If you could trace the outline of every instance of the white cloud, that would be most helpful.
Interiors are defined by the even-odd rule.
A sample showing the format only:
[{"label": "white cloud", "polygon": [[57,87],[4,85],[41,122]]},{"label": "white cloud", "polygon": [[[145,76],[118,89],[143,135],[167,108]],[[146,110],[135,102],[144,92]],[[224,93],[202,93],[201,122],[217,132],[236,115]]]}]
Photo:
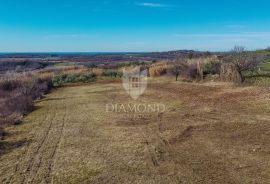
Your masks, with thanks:
[{"label": "white cloud", "polygon": [[169,6],[165,4],[155,3],[147,2],[143,2],[141,3],[137,3],[137,5],[147,7],[154,8],[158,8],[167,7]]}]

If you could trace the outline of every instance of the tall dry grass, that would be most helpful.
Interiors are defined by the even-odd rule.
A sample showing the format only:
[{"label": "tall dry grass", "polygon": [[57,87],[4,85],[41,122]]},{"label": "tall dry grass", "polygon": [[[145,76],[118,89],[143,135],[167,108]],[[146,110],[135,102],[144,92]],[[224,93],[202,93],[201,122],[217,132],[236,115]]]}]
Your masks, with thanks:
[{"label": "tall dry grass", "polygon": [[149,68],[149,73],[150,77],[156,77],[164,75],[168,73],[168,71],[171,67],[171,66],[168,61],[164,61],[162,62],[156,63],[151,65]]},{"label": "tall dry grass", "polygon": [[102,76],[103,72],[104,74],[104,69],[100,68],[92,68],[91,71],[93,73],[97,76],[99,77]]}]

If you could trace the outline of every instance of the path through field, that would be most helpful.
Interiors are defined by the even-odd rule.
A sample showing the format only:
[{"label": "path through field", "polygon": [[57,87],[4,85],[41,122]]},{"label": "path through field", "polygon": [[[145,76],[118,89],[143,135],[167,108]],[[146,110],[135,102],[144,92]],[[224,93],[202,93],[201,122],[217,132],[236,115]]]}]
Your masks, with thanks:
[{"label": "path through field", "polygon": [[[1,146],[0,159],[0,183],[114,183],[233,183],[270,183],[270,97],[268,89],[261,89],[254,87],[235,87],[227,85],[223,86],[219,84],[194,84],[169,82],[165,79],[151,81],[146,92],[137,101],[133,101],[123,89],[121,83],[110,83],[102,82],[85,86],[77,86],[61,88],[53,92],[36,104],[37,108],[34,112],[27,116],[22,124],[7,128],[9,133]],[[165,113],[159,112],[135,113],[116,112],[106,108],[106,104],[157,104],[165,104],[166,108]]]}]

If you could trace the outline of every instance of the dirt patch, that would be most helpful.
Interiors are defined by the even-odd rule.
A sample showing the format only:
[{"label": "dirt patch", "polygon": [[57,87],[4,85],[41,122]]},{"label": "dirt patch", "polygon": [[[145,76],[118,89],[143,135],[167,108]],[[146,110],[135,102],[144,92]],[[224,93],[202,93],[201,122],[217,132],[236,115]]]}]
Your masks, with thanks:
[{"label": "dirt patch", "polygon": [[170,144],[174,144],[185,141],[186,140],[192,136],[192,131],[193,133],[194,127],[192,126],[190,126],[186,128],[181,134],[176,137],[170,139],[169,142]]}]

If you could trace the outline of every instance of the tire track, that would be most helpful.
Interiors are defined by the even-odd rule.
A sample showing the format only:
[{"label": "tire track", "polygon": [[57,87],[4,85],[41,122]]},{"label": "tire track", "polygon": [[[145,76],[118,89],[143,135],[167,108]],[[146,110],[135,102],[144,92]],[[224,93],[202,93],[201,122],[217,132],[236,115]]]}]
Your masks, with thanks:
[{"label": "tire track", "polygon": [[[162,122],[162,118],[163,120],[162,114],[158,114],[157,121],[157,123],[155,123],[155,127],[150,127],[147,125],[142,128],[142,127],[139,128],[145,143],[146,143],[147,148],[148,152],[148,156],[150,157],[150,161],[152,162],[153,166],[160,166],[162,163],[163,162],[167,160],[168,161],[172,160],[172,156],[174,152],[168,140],[162,137],[160,133],[160,125]],[[150,139],[151,137],[151,141]]]},{"label": "tire track", "polygon": [[[41,151],[44,146],[44,145],[48,138],[49,132],[51,131],[53,124],[53,123],[56,118],[58,114],[57,106],[55,104],[56,109],[51,108],[51,110],[47,115],[47,117],[49,118],[45,119],[44,124],[48,124],[46,123],[49,122],[49,124],[46,130],[41,132],[43,132],[43,137],[37,148],[34,153],[33,152],[31,157],[30,155],[30,161],[28,161],[28,165],[26,170],[24,176],[22,183],[27,183],[27,181],[31,175],[34,170],[35,170],[34,168],[36,164],[36,160],[38,160],[38,157],[42,154]],[[37,137],[41,136],[39,135],[41,134],[37,133]],[[33,149],[29,148],[31,152],[31,150]],[[51,106],[53,106],[52,104]]]},{"label": "tire track", "polygon": [[[40,125],[44,125],[45,126],[41,126],[36,132],[36,134],[34,138],[33,139],[38,141],[34,143],[34,142],[29,144],[23,155],[20,160],[15,167],[15,175],[18,176],[19,174],[19,177],[17,177],[18,180],[13,181],[13,177],[10,179],[11,183],[25,183],[25,181],[28,176],[32,166],[34,164],[34,160],[36,156],[39,152],[42,146],[47,138],[48,132],[50,131],[52,124],[53,119],[56,117],[56,113],[51,112],[52,108],[49,108],[44,119],[43,118],[44,122],[50,122],[49,124],[45,123],[40,123]],[[41,138],[40,134],[44,135]],[[46,129],[46,131],[43,130]],[[34,149],[34,153],[33,151]]]},{"label": "tire track", "polygon": [[49,168],[46,178],[45,177],[46,183],[53,183],[53,178],[51,178],[51,174],[53,170],[53,168],[55,164],[55,160],[57,152],[60,146],[61,141],[62,143],[64,128],[65,130],[65,126],[68,120],[68,111],[67,104],[65,104],[65,116],[64,114],[63,119],[61,129],[60,135],[56,145],[53,151],[53,153],[50,164],[49,163]]},{"label": "tire track", "polygon": [[[148,152],[147,154],[150,159],[150,161],[156,168],[156,166],[160,166],[161,163],[167,159],[168,159],[171,154],[171,149],[169,144],[167,140],[163,139],[160,135],[160,133],[155,130],[154,131],[152,130],[148,127],[144,127],[144,129],[143,131],[141,127],[140,130],[141,134],[142,132],[143,141],[146,145],[147,151]],[[145,132],[148,132],[149,136],[147,136]],[[150,137],[151,135],[151,139],[150,141]]]},{"label": "tire track", "polygon": [[41,150],[38,160],[38,163],[30,175],[31,177],[28,182],[31,183],[49,183],[51,180],[50,176],[53,168],[55,156],[61,140],[62,138],[63,132],[65,125],[66,120],[67,122],[67,108],[66,104],[64,104],[62,99],[60,106],[62,109],[64,105],[65,110],[63,114],[59,114],[59,116],[55,119],[54,119],[51,130],[48,133],[48,138],[43,145],[44,145]]},{"label": "tire track", "polygon": [[[42,166],[42,162],[48,148],[46,147],[53,145],[53,141],[50,139],[53,137],[49,136],[53,133],[56,125],[57,127],[59,117],[61,117],[61,112],[60,114],[59,110],[61,106],[57,103],[51,103],[44,119],[39,121],[41,121],[40,125],[44,125],[39,128],[36,132],[36,137],[35,135],[34,140],[39,140],[30,144],[25,152],[25,153],[20,162],[18,162],[18,166],[20,164],[21,166],[16,167],[16,175],[20,176],[17,181],[12,181],[12,179],[11,178],[12,183],[33,183],[33,179],[36,178],[37,174]],[[65,113],[66,115],[66,111],[65,109]],[[60,122],[63,123],[63,121]],[[56,107],[54,108],[51,107]]]},{"label": "tire track", "polygon": [[[18,155],[18,162],[15,164],[14,169],[14,174],[8,178],[7,183],[12,183],[12,180],[13,182],[15,176],[16,176],[20,173],[22,173],[20,166],[23,162],[25,158],[26,160],[26,156],[29,151],[31,143],[28,143],[25,148],[23,152],[21,153],[23,154]],[[41,121],[45,121],[48,117],[49,111],[50,108],[48,108],[47,107],[46,112],[44,116],[43,115]],[[36,121],[37,121],[38,117],[37,117],[33,120]],[[42,125],[41,124],[40,122],[39,125],[36,126]],[[34,131],[33,129],[32,132]],[[35,135],[34,138],[36,137]],[[41,127],[40,129],[42,129]]]}]

